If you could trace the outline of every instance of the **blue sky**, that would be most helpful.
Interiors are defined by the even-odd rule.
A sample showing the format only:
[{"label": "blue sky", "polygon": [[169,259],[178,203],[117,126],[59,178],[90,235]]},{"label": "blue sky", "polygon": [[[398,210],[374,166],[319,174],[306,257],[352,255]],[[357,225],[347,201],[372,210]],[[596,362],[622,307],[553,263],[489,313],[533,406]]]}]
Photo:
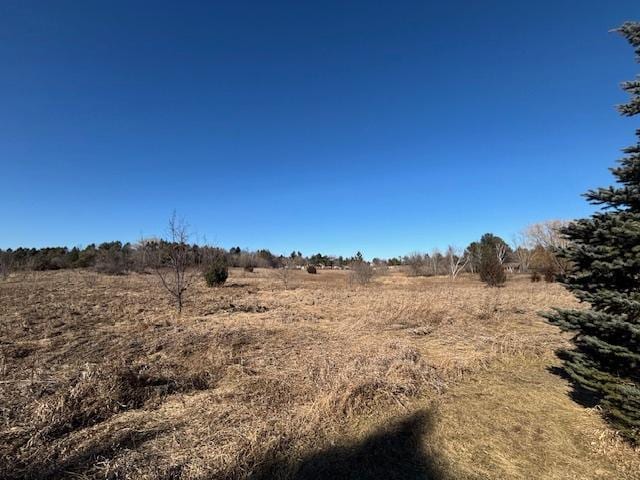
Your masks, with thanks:
[{"label": "blue sky", "polygon": [[626,20],[640,20],[640,3],[635,1],[271,2],[43,2],[15,1],[0,3],[0,247],[60,245],[80,245],[114,239],[134,241],[142,235],[162,234],[173,209],[186,218],[198,236],[224,247],[268,248],[280,254],[294,250],[350,255],[360,249],[367,257],[392,256],[449,244],[464,246],[489,230],[508,239],[527,224],[549,218],[579,218],[592,210],[579,195],[589,188],[612,183],[609,171],[621,148],[634,142],[635,121],[619,117],[612,106],[626,101],[619,82],[633,77],[639,69],[625,40],[607,31]]}]

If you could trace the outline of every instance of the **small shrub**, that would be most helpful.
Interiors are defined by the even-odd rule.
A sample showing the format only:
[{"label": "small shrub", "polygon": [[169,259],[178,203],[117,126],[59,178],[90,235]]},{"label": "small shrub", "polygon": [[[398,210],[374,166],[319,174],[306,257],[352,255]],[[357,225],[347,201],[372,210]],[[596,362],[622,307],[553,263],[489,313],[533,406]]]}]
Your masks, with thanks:
[{"label": "small shrub", "polygon": [[311,265],[308,265],[306,269],[309,274],[317,274],[317,270],[315,266]]},{"label": "small shrub", "polygon": [[204,275],[207,285],[210,287],[220,286],[220,285],[224,284],[228,277],[228,270],[226,266],[221,267],[211,267],[205,271]]},{"label": "small shrub", "polygon": [[253,273],[252,272],[254,271],[254,267],[250,265],[248,265],[243,268],[245,272]]},{"label": "small shrub", "polygon": [[351,281],[361,285],[365,285],[370,283],[374,275],[374,271],[371,265],[363,261],[353,263],[349,277]]},{"label": "small shrub", "polygon": [[284,265],[283,267],[275,269],[275,275],[282,283],[286,291],[289,287],[289,284],[291,276],[292,270],[289,265]]},{"label": "small shrub", "polygon": [[557,277],[557,273],[555,269],[551,267],[547,268],[545,268],[543,272],[544,281],[548,283],[552,283],[555,282]]},{"label": "small shrub", "polygon": [[206,282],[209,287],[213,287],[220,286],[225,283],[228,277],[228,268],[226,262],[224,261],[224,257],[220,256],[212,260],[206,269],[204,273],[204,277]]},{"label": "small shrub", "polygon": [[540,282],[541,278],[540,274],[537,272],[532,272],[530,278],[531,282],[534,283]]},{"label": "small shrub", "polygon": [[480,272],[481,280],[489,286],[494,287],[502,286],[506,281],[506,273],[502,265],[496,262],[486,265]]}]

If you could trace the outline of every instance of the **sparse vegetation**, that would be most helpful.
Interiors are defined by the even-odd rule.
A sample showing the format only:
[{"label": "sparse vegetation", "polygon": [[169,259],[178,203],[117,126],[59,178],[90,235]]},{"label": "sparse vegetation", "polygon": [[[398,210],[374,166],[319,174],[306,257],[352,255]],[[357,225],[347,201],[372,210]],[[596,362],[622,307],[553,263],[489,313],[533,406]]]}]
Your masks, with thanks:
[{"label": "sparse vegetation", "polygon": [[283,286],[285,290],[289,288],[292,275],[292,270],[290,262],[285,262],[282,267],[275,269],[275,276],[279,279]]},{"label": "sparse vegetation", "polygon": [[[391,272],[369,288],[344,290],[344,282],[350,271],[330,271],[313,278],[304,271],[290,270],[298,288],[286,291],[272,275],[243,275],[240,268],[229,272],[238,288],[211,290],[200,276],[195,277],[178,326],[164,326],[173,306],[157,301],[157,291],[149,288],[149,277],[133,273],[126,277],[97,275],[86,269],[70,276],[65,272],[37,272],[35,280],[0,283],[2,305],[0,402],[4,420],[0,426],[0,477],[9,480],[23,478],[182,478],[188,480],[266,478],[308,478],[310,468],[333,469],[338,448],[345,469],[363,465],[345,452],[357,451],[368,458],[382,454],[392,472],[380,466],[382,478],[393,478],[393,471],[426,475],[424,468],[435,461],[450,478],[522,478],[633,479],[640,467],[640,457],[606,428],[595,412],[577,408],[567,396],[564,382],[547,370],[555,363],[553,350],[567,344],[564,338],[535,313],[553,303],[573,307],[577,303],[556,284],[531,285],[525,276],[517,277],[500,290],[486,290],[476,277],[464,276],[452,283],[444,277],[409,277],[400,271]],[[400,446],[390,431],[436,404],[429,422],[433,428],[423,430],[417,423],[404,435],[431,446],[430,462],[396,467]],[[384,437],[385,448],[378,451],[368,442]],[[84,279],[87,275],[99,277],[98,289]],[[518,433],[523,449],[514,445],[514,431]]]},{"label": "sparse vegetation", "polygon": [[147,245],[147,254],[151,264],[163,288],[175,302],[179,314],[183,311],[185,293],[196,275],[196,270],[190,267],[199,262],[189,242],[188,226],[184,220],[178,218],[174,212],[169,221],[168,232],[168,238],[160,243]]},{"label": "sparse vegetation", "polygon": [[366,285],[370,283],[373,278],[375,273],[372,267],[369,263],[361,259],[356,261],[351,265],[350,278],[351,281],[359,285]]}]

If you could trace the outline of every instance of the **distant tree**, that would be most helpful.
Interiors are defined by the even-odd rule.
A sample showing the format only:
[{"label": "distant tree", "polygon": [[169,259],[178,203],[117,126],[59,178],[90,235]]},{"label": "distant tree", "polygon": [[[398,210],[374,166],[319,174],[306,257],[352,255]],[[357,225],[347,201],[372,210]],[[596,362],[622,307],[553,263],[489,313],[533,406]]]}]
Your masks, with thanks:
[{"label": "distant tree", "polygon": [[281,267],[277,268],[275,272],[275,276],[281,281],[286,291],[289,287],[292,274],[292,263],[289,261],[285,261]]},{"label": "distant tree", "polygon": [[228,277],[228,267],[226,258],[223,252],[217,249],[208,248],[204,255],[204,257],[202,261],[204,269],[204,273],[203,274],[206,282],[209,287],[214,287],[223,285],[226,281]]},{"label": "distant tree", "polygon": [[90,244],[81,251],[79,252],[77,262],[76,260],[75,266],[79,268],[86,268],[94,266],[96,261],[97,254],[97,250],[95,244]]},{"label": "distant tree", "polygon": [[67,254],[67,258],[65,263],[70,267],[75,267],[77,264],[79,258],[80,252],[79,248],[77,247],[73,247]]},{"label": "distant tree", "polygon": [[105,242],[99,245],[96,253],[95,262],[95,268],[97,272],[113,275],[121,275],[127,272],[129,265],[129,260],[131,249],[130,244],[123,244],[117,240],[113,242]]},{"label": "distant tree", "polygon": [[487,232],[481,239],[479,243],[480,255],[480,259],[479,272],[481,280],[490,286],[500,286],[504,284],[506,280],[506,275],[503,264],[503,260],[501,260],[501,254],[505,249],[506,244],[501,238]]},{"label": "distant tree", "polygon": [[546,282],[550,283],[555,281],[557,277],[561,274],[557,259],[559,252],[557,251],[553,251],[540,245],[536,245],[531,252],[530,268],[538,274],[543,276]]},{"label": "distant tree", "polygon": [[148,246],[148,255],[151,264],[163,287],[175,302],[178,313],[181,313],[184,303],[185,293],[191,284],[197,272],[193,270],[189,271],[189,267],[197,263],[189,244],[189,238],[188,225],[183,219],[179,219],[174,211],[169,221],[167,238],[160,242]]},{"label": "distant tree", "polygon": [[468,262],[469,262],[469,258],[466,251],[461,251],[453,246],[449,246],[446,252],[445,256],[448,270],[448,274],[452,280],[455,280],[458,276],[465,268]]},{"label": "distant tree", "polygon": [[[351,270],[349,274],[349,280],[356,283],[360,285],[366,285],[370,283],[374,276],[375,272],[370,264],[363,260],[357,260],[351,263]],[[356,258],[358,257],[356,254]]]},{"label": "distant tree", "polygon": [[563,277],[570,267],[570,261],[559,253],[568,246],[568,240],[562,232],[569,222],[558,220],[551,220],[530,225],[525,231],[525,235],[532,246],[531,254],[531,263],[536,265],[537,270],[545,275],[545,278],[553,280],[557,277]]},{"label": "distant tree", "polygon": [[481,261],[481,247],[479,242],[472,242],[466,249],[469,260],[468,266],[470,273],[477,273],[479,269]]},{"label": "distant tree", "polygon": [[[561,233],[568,242],[562,256],[569,261],[570,268],[564,280],[565,286],[581,300],[589,305],[591,309],[575,310],[560,309],[546,315],[550,322],[565,330],[576,333],[573,339],[575,349],[561,351],[565,368],[577,388],[583,392],[590,392],[605,416],[620,432],[633,441],[640,442],[640,152],[640,130],[636,130],[638,141],[623,151],[626,155],[612,171],[619,184],[589,192],[585,195],[592,204],[604,206],[604,210],[598,211],[588,218],[578,220],[561,229]],[[624,116],[640,115],[640,78],[623,84],[623,89],[631,95],[631,101],[618,108]],[[625,23],[618,30],[635,49],[638,61],[640,59],[640,23]]]},{"label": "distant tree", "polygon": [[148,243],[158,242],[158,239],[152,238],[145,238],[141,237],[136,244],[132,245],[130,256],[130,266],[135,272],[142,273],[146,273],[149,266],[149,261],[147,257],[148,251],[146,247]]},{"label": "distant tree", "polygon": [[512,245],[513,256],[518,264],[518,269],[520,273],[527,273],[530,267],[532,256],[532,249],[534,244],[528,234],[524,231],[513,236]]},{"label": "distant tree", "polygon": [[422,254],[418,252],[413,252],[408,255],[404,257],[404,262],[407,266],[409,270],[409,275],[416,276],[425,275],[426,271],[426,264],[428,260],[428,256]]},{"label": "distant tree", "polygon": [[14,262],[13,259],[13,254],[11,250],[4,251],[0,250],[0,277],[3,279],[7,279],[12,271]]},{"label": "distant tree", "polygon": [[261,249],[256,252],[256,256],[258,264],[261,266],[269,268],[276,268],[280,265],[280,261],[278,259],[272,252],[267,249]]},{"label": "distant tree", "polygon": [[309,263],[315,265],[326,265],[330,262],[327,256],[320,254],[322,253],[318,253],[313,255],[309,258]]},{"label": "distant tree", "polygon": [[432,274],[437,276],[440,272],[440,267],[442,258],[442,254],[438,248],[434,248],[429,256],[429,258],[431,265]]}]

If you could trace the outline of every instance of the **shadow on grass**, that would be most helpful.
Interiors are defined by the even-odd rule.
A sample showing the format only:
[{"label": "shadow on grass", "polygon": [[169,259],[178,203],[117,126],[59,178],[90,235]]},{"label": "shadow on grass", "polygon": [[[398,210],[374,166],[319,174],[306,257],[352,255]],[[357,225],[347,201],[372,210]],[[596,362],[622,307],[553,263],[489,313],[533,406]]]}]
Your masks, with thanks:
[{"label": "shadow on grass", "polygon": [[304,480],[336,479],[355,480],[441,480],[457,478],[449,473],[449,468],[430,443],[436,415],[431,410],[419,412],[382,428],[358,443],[332,447],[304,458],[291,474],[291,464],[285,460],[280,462],[270,462],[260,471],[251,476],[251,480],[281,479]]},{"label": "shadow on grass", "polygon": [[[593,408],[598,405],[601,399],[592,392],[584,388],[573,380],[565,368],[560,366],[552,366],[547,368],[549,372],[567,381],[571,386],[571,390],[569,393],[569,397],[573,401],[581,406],[588,408]],[[557,355],[561,358],[561,353]]]}]

